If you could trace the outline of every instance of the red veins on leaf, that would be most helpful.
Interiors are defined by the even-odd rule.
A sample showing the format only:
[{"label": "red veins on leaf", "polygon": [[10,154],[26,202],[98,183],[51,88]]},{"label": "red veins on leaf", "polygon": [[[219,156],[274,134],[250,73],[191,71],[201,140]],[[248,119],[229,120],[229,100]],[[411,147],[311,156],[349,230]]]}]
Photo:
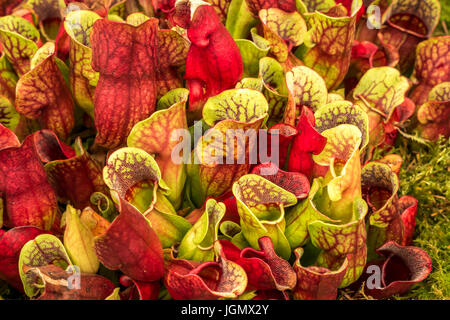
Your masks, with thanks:
[{"label": "red veins on leaf", "polygon": [[287,172],[280,169],[273,163],[266,163],[256,166],[252,171],[252,173],[258,174],[286,190],[292,193],[299,199],[303,199],[308,195],[310,188],[310,184],[308,178],[304,174],[297,172]]},{"label": "red veins on leaf", "polygon": [[136,27],[123,23],[100,19],[94,23],[91,36],[92,56],[92,67],[101,74],[96,88],[94,100],[94,113],[95,123],[98,133],[96,139],[97,144],[104,147],[111,148],[118,146],[124,143],[134,124],[150,116],[155,111],[156,94],[155,77],[157,50],[157,20],[151,19]]},{"label": "red veins on leaf", "polygon": [[5,225],[9,227],[16,227],[29,225],[38,227],[47,230],[51,228],[58,210],[57,201],[54,191],[49,183],[43,166],[40,161],[39,156],[34,146],[33,136],[28,136],[20,147],[12,147],[0,150],[0,193],[5,203],[3,212]]},{"label": "red veins on leaf", "polygon": [[293,291],[293,297],[297,300],[335,300],[337,296],[337,290],[344,277],[348,267],[348,261],[346,260],[338,270],[330,270],[324,267],[314,266],[305,267],[300,264],[300,259],[304,251],[301,247],[295,250],[296,260],[293,267],[297,276],[297,284]]},{"label": "red veins on leaf", "polygon": [[[432,270],[432,262],[428,254],[420,248],[409,246],[401,246],[391,240],[376,251],[385,258],[374,265],[381,269],[381,280],[379,286],[367,279],[364,289],[366,293],[377,299],[387,298],[396,294],[402,294],[409,290],[414,284],[423,281]],[[371,267],[373,265],[368,265],[367,268]]]},{"label": "red veins on leaf", "polygon": [[30,119],[35,119],[40,123],[42,127],[52,130],[63,140],[67,139],[74,126],[75,121],[74,114],[74,104],[70,92],[60,71],[56,59],[55,52],[47,57],[19,79],[16,91],[16,108],[18,112]]},{"label": "red veins on leaf", "polygon": [[258,16],[258,14],[261,9],[278,8],[282,10],[287,12],[291,12],[296,11],[296,1],[294,0],[245,0],[250,11],[254,16]]}]

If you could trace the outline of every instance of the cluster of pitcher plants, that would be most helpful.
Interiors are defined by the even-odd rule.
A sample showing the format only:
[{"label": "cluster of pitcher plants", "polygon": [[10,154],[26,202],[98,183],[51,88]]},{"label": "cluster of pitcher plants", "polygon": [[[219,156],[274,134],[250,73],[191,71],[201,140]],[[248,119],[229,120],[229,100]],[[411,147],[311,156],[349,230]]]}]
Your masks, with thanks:
[{"label": "cluster of pitcher plants", "polygon": [[401,156],[387,152],[412,129],[418,139],[433,141],[450,133],[450,36],[431,36],[439,21],[441,5],[438,0],[207,0],[201,1],[147,0],[0,0],[0,278],[28,299],[336,299],[341,288],[352,288],[378,300],[402,294],[427,277],[432,267],[428,253],[412,245],[418,204],[414,196],[398,196]]}]

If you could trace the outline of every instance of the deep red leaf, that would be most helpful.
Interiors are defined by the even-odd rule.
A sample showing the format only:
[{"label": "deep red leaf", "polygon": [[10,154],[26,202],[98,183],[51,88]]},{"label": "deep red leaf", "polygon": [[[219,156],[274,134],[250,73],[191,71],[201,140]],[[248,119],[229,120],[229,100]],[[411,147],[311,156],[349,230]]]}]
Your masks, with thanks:
[{"label": "deep red leaf", "polygon": [[267,154],[269,158],[272,154],[271,153],[273,141],[272,137],[276,135],[278,136],[278,142],[275,146],[275,148],[278,148],[279,158],[279,168],[285,168],[286,162],[288,158],[289,148],[291,144],[298,132],[296,128],[290,125],[282,123],[278,123],[269,128],[268,133],[268,140]]},{"label": "deep red leaf", "polygon": [[[240,79],[243,71],[243,64],[240,52],[235,42],[227,30],[221,22],[213,7],[209,5],[200,5],[193,14],[192,21],[187,22],[188,18],[184,17],[181,23],[178,19],[178,24],[185,24],[184,26],[187,30],[188,37],[191,42],[187,57],[185,78],[187,81],[190,93],[189,96],[189,103],[190,119],[200,119],[203,105],[209,97],[214,96],[227,89],[233,88]],[[183,10],[183,16],[189,13],[185,10]]]},{"label": "deep red leaf", "polygon": [[20,147],[11,147],[0,151],[0,192],[4,201],[4,215],[5,225],[9,227],[15,227],[27,225],[35,226],[43,229],[48,230],[52,227],[58,208],[55,193],[47,179],[45,171],[40,161],[34,145],[32,136],[28,136]]},{"label": "deep red leaf", "polygon": [[20,4],[24,0],[4,0],[0,1],[0,16],[3,16],[11,14],[14,8]]},{"label": "deep red leaf", "polygon": [[74,150],[68,145],[63,142],[61,142],[58,138],[52,131],[46,129],[35,132],[32,136],[33,142],[40,159],[43,163],[47,163],[56,160],[63,160],[71,158],[76,155]]},{"label": "deep red leaf", "polygon": [[180,259],[176,259],[170,258],[166,263],[166,273],[164,279],[164,283],[172,298],[176,300],[213,300],[222,297],[226,297],[230,298],[235,297],[243,293],[247,285],[247,276],[244,270],[238,265],[227,259],[222,249],[221,249],[219,262],[208,261],[202,263]]},{"label": "deep red leaf", "polygon": [[416,216],[418,203],[417,199],[411,196],[402,196],[398,201],[398,210],[401,215],[401,219],[403,223],[404,231],[403,240],[402,245],[411,245],[415,227],[416,223]]},{"label": "deep red leaf", "polygon": [[405,98],[404,102],[396,107],[393,114],[392,121],[399,122],[401,123],[407,120],[414,114],[416,107],[415,103],[410,99],[406,97]]},{"label": "deep red leaf", "polygon": [[20,146],[20,142],[15,134],[9,129],[2,124],[0,122],[0,150],[11,147],[18,147]]},{"label": "deep red leaf", "polygon": [[29,226],[24,226],[22,227],[17,227],[9,230],[2,235],[0,235],[0,278],[8,283],[18,290],[23,292],[23,285],[19,274],[18,263],[21,249],[28,241],[32,240],[37,236],[46,232],[41,229]]},{"label": "deep red leaf", "polygon": [[377,299],[381,299],[389,297],[396,294],[402,294],[411,289],[414,284],[422,281],[428,276],[432,269],[432,262],[429,256],[426,252],[419,248],[411,246],[401,246],[391,240],[376,251],[385,258],[381,265],[381,288],[369,289],[366,281],[365,290],[366,293]]},{"label": "deep red leaf", "polygon": [[[297,126],[299,133],[294,139],[290,153],[289,160],[289,171],[298,172],[302,173],[311,180],[314,164],[312,157],[313,154],[317,155],[322,151],[326,144],[326,138],[316,131],[313,126],[314,124],[308,119],[307,112],[302,111]],[[307,109],[305,106],[303,109]]]},{"label": "deep red leaf", "polygon": [[112,270],[120,269],[124,274],[135,280],[152,282],[162,278],[164,271],[162,248],[159,238],[151,227],[148,221],[136,208],[121,198],[120,198],[120,213],[111,224],[104,234],[95,239],[95,247],[99,260],[108,268]]},{"label": "deep red leaf", "polygon": [[242,266],[248,275],[248,289],[267,290],[272,290],[276,289],[281,291],[290,290],[295,287],[297,278],[295,272],[287,261],[281,258],[275,253],[271,239],[268,237],[263,237],[258,240],[259,245],[262,250],[256,250],[252,248],[246,248],[241,251],[240,249],[227,240],[221,241],[222,246],[226,257],[231,260]]},{"label": "deep red leaf", "polygon": [[115,288],[115,285],[105,277],[95,274],[80,273],[80,289],[73,288],[69,288],[67,284],[72,274],[55,265],[49,265],[38,268],[31,268],[29,272],[33,272],[33,269],[39,273],[45,283],[45,287],[44,291],[38,300],[103,300],[111,294]]},{"label": "deep red leaf", "polygon": [[124,300],[153,300],[157,299],[160,291],[161,285],[159,281],[149,282],[140,281],[136,281],[125,275],[120,278],[120,283],[127,288],[124,292],[120,293],[121,299]]},{"label": "deep red leaf", "polygon": [[235,224],[240,224],[240,217],[238,213],[236,198],[233,196],[232,191],[230,191],[225,193],[221,196],[216,198],[216,201],[224,203],[226,207],[226,211],[224,216],[221,221],[231,221],[237,223]]}]

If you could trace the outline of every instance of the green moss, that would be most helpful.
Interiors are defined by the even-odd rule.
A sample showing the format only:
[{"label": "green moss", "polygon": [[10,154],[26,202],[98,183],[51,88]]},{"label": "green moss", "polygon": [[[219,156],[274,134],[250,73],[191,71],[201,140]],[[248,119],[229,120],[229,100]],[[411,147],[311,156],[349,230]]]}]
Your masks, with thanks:
[{"label": "green moss", "polygon": [[433,33],[433,36],[437,36],[448,35],[448,29],[450,26],[450,6],[446,5],[445,6],[442,0],[441,3],[441,9],[440,20]]},{"label": "green moss", "polygon": [[398,153],[403,157],[404,163],[399,175],[400,184],[399,195],[410,195],[416,197],[419,202],[417,216],[417,222],[413,244],[427,251],[433,262],[433,270],[425,281],[417,285],[401,299],[450,299],[450,227],[448,213],[450,194],[450,140],[442,138],[428,148],[402,138],[402,145],[394,149],[389,153]]},{"label": "green moss", "polygon": [[[409,195],[418,199],[418,207],[413,245],[423,249],[430,255],[433,264],[431,273],[424,281],[416,285],[404,295],[393,297],[393,299],[426,300],[450,300],[450,226],[448,213],[450,206],[450,140],[442,138],[435,143],[423,144],[422,139],[406,134],[398,137],[395,147],[388,152],[379,149],[375,150],[373,158],[375,160],[392,153],[401,155],[404,161],[399,175],[400,187],[398,196]],[[356,291],[345,289],[340,291],[338,298],[346,300],[351,299],[371,299],[365,295],[362,290]]]}]

